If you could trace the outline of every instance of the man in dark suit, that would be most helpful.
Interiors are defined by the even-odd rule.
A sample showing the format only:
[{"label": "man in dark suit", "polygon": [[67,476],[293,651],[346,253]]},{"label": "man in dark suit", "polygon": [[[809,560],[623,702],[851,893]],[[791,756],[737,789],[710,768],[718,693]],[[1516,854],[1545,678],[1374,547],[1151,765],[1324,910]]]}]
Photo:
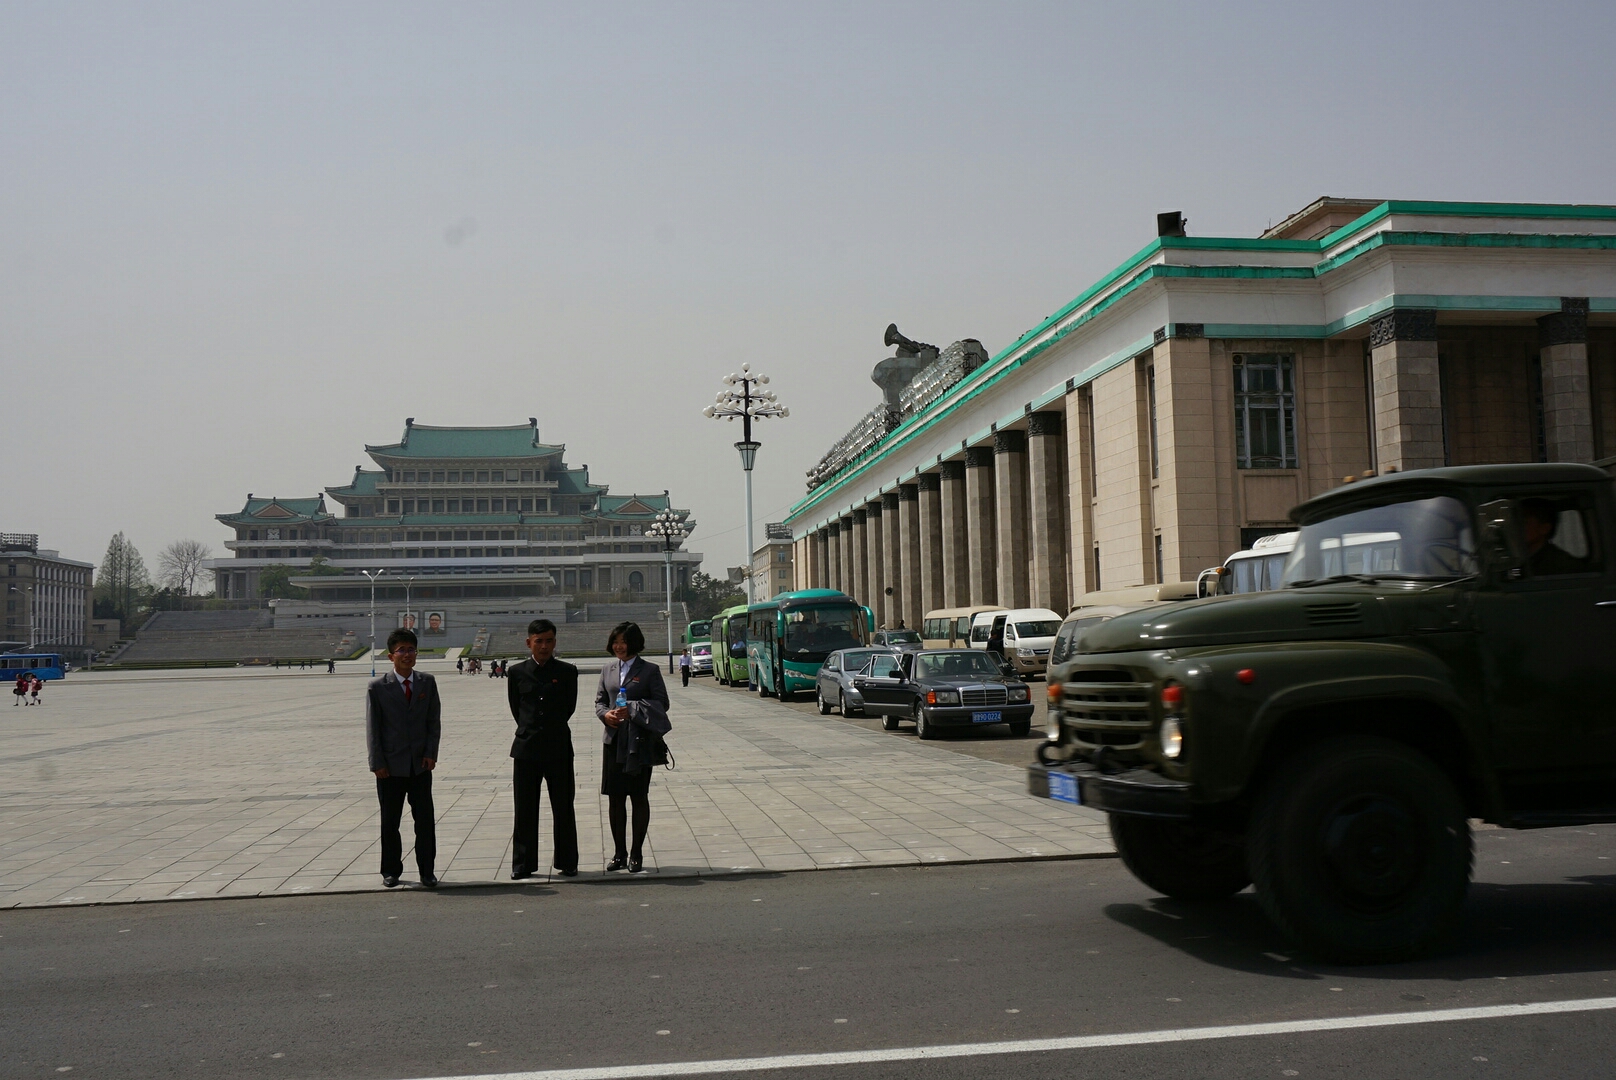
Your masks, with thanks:
[{"label": "man in dark suit", "polygon": [[532,876],[538,869],[538,832],[541,784],[548,784],[553,823],[553,865],[564,877],[576,877],[579,854],[574,808],[575,780],[571,735],[568,722],[576,707],[578,668],[555,658],[556,628],[551,620],[539,618],[529,623],[527,641],[531,657],[508,668],[508,702],[517,729],[510,753],[514,761],[513,787],[515,803],[511,879],[519,880]]},{"label": "man in dark suit", "polygon": [[411,630],[398,629],[388,636],[387,647],[393,670],[371,681],[367,688],[366,723],[370,770],[375,774],[381,811],[381,871],[385,887],[396,887],[402,872],[402,844],[399,828],[406,799],[410,806],[415,830],[415,855],[422,886],[435,889],[435,822],[430,779],[437,760],[441,731],[441,704],[434,678],[428,674],[415,672],[417,637]]}]

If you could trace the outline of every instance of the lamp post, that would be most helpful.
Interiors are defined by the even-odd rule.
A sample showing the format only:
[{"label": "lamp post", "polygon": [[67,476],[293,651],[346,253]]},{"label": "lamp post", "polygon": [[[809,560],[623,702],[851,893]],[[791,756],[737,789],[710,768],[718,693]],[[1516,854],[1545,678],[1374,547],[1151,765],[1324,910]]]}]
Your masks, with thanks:
[{"label": "lamp post", "polygon": [[371,589],[370,620],[370,640],[371,678],[376,677],[375,647],[376,643],[375,624],[375,596],[376,580],[386,572],[384,568],[375,571],[361,570],[361,573],[370,579]]},{"label": "lamp post", "polygon": [[406,591],[406,621],[409,625],[408,628],[419,633],[416,629],[416,624],[410,598],[413,581],[417,579],[417,576],[412,576],[405,581]]},{"label": "lamp post", "polygon": [[646,531],[646,535],[657,537],[663,542],[665,557],[666,615],[667,622],[669,674],[674,671],[673,644],[673,626],[671,556],[674,546],[688,536],[689,532],[679,515],[669,509],[658,513]]},{"label": "lamp post", "polygon": [[[753,514],[752,473],[756,453],[761,444],[752,438],[751,421],[775,417],[784,418],[789,416],[789,409],[780,405],[775,393],[758,389],[770,382],[769,377],[751,372],[749,364],[743,364],[741,372],[728,375],[722,380],[728,389],[719,392],[714,405],[707,406],[703,414],[710,418],[732,421],[738,418],[743,421],[743,440],[734,444],[740,453],[746,488],[746,513],[747,565],[749,569],[753,555]],[[752,573],[746,576],[748,604],[755,602]]]}]

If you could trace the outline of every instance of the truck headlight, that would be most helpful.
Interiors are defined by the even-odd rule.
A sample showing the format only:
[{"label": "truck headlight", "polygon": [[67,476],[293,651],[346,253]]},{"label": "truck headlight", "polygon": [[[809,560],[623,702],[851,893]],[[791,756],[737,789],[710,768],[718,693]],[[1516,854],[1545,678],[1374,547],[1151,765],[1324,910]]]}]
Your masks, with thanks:
[{"label": "truck headlight", "polygon": [[1059,713],[1050,713],[1046,719],[1046,737],[1051,742],[1059,742],[1061,738],[1061,721]]},{"label": "truck headlight", "polygon": [[1159,729],[1159,737],[1163,756],[1170,760],[1175,760],[1181,755],[1183,747],[1183,736],[1178,717],[1168,716],[1163,719]]},{"label": "truck headlight", "polygon": [[1010,687],[1008,691],[1008,701],[1013,702],[1025,702],[1029,700],[1029,692],[1027,687],[1023,686]]},{"label": "truck headlight", "polygon": [[1017,647],[1016,654],[1021,657],[1031,657],[1036,655],[1036,650],[1028,647]]}]

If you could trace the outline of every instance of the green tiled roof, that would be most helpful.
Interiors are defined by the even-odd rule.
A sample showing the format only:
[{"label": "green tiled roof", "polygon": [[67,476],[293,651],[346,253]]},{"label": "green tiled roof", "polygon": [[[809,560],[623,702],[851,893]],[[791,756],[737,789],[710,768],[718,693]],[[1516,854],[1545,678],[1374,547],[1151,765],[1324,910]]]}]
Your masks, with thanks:
[{"label": "green tiled roof", "polygon": [[384,471],[356,469],[353,479],[348,485],[328,487],[325,491],[335,497],[353,497],[372,496],[378,494],[378,483],[387,476]]},{"label": "green tiled roof", "polygon": [[536,421],[525,425],[494,427],[440,427],[408,423],[400,443],[388,445],[366,445],[366,452],[379,461],[390,459],[445,459],[466,458],[477,459],[530,458],[560,454],[565,447],[539,443]]},{"label": "green tiled roof", "polygon": [[669,508],[670,502],[668,496],[661,494],[654,495],[632,495],[618,496],[604,495],[599,500],[599,508],[602,513],[616,513],[629,503],[637,501],[647,507],[654,513]]},{"label": "green tiled roof", "polygon": [[606,485],[599,485],[589,482],[586,468],[568,469],[551,477],[557,483],[556,494],[588,495],[597,495],[607,490]]},{"label": "green tiled roof", "polygon": [[[274,525],[282,523],[296,523],[318,520],[329,520],[333,517],[324,507],[322,497],[301,499],[255,498],[249,497],[242,510],[232,514],[215,515],[217,520],[228,523],[246,523]],[[266,514],[273,507],[279,509]]]}]

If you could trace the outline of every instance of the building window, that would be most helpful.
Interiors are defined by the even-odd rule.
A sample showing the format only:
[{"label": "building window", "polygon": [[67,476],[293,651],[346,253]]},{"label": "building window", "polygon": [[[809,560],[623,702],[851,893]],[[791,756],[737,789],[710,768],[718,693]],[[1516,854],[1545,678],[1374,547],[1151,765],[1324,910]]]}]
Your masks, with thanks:
[{"label": "building window", "polygon": [[405,471],[402,475],[402,481],[405,483],[415,483],[415,471]]},{"label": "building window", "polygon": [[449,471],[447,475],[447,483],[460,483],[460,471]]},{"label": "building window", "polygon": [[614,537],[623,535],[622,530],[622,526],[618,525],[614,525],[612,528],[612,534]]},{"label": "building window", "polygon": [[530,470],[523,470],[521,473],[521,482],[525,483],[529,483],[533,481],[533,472]]},{"label": "building window", "polygon": [[[1149,418],[1149,444],[1152,479],[1159,479],[1159,463],[1156,382],[1154,364],[1147,368],[1146,374]],[[1158,572],[1158,582],[1161,577]]]},{"label": "building window", "polygon": [[1101,554],[1099,546],[1097,544],[1093,550],[1094,590],[1097,591],[1101,589]]},{"label": "building window", "polygon": [[504,499],[492,499],[492,505],[491,512],[498,513],[504,513]]},{"label": "building window", "polygon": [[530,498],[523,498],[520,502],[521,512],[531,512],[533,507],[533,500]]},{"label": "building window", "polygon": [[1156,572],[1155,579],[1157,584],[1164,583],[1164,570],[1163,547],[1162,535],[1157,534],[1154,539],[1155,543],[1155,566]]},{"label": "building window", "polygon": [[491,482],[496,483],[503,483],[505,480],[505,473],[501,470],[496,470],[491,473]]},{"label": "building window", "polygon": [[1098,497],[1098,468],[1097,439],[1093,395],[1092,388],[1084,393],[1083,406],[1088,434],[1089,480],[1089,495],[1092,500]]},{"label": "building window", "polygon": [[548,500],[543,498],[535,499],[535,510],[538,512],[548,512]]},{"label": "building window", "polygon": [[476,502],[476,511],[480,513],[488,513],[490,500],[488,499],[478,499]]},{"label": "building window", "polygon": [[644,578],[642,573],[638,571],[630,572],[628,579],[630,591],[635,592],[643,591],[644,585]]},{"label": "building window", "polygon": [[442,514],[445,510],[445,501],[441,499],[435,499],[431,501],[432,513],[437,514]]},{"label": "building window", "polygon": [[445,473],[442,471],[434,471],[432,474],[432,482],[437,483],[441,483],[445,482]]},{"label": "building window", "polygon": [[478,471],[476,474],[476,483],[489,483],[489,473],[486,471]]},{"label": "building window", "polygon": [[415,511],[415,500],[403,500],[403,513],[408,514],[413,514]]},{"label": "building window", "polygon": [[446,512],[452,514],[456,514],[460,512],[460,500],[456,499],[447,500]]},{"label": "building window", "polygon": [[1283,354],[1253,354],[1234,357],[1235,426],[1237,467],[1243,469],[1297,468],[1293,358]]},{"label": "building window", "polygon": [[399,513],[400,501],[395,499],[387,501],[387,512],[390,514],[395,514]]}]

